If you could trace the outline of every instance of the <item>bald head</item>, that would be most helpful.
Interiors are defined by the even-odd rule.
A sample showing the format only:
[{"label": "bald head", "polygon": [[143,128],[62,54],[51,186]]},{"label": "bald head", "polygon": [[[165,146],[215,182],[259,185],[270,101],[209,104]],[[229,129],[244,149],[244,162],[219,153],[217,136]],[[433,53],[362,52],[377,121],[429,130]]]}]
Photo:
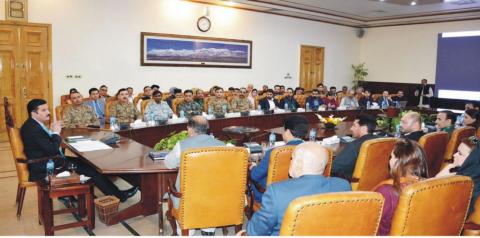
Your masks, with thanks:
[{"label": "bald head", "polygon": [[205,117],[199,115],[191,117],[188,122],[187,127],[188,130],[190,135],[207,134],[209,128],[208,121]]},{"label": "bald head", "polygon": [[289,169],[289,173],[292,178],[296,178],[300,177],[304,175],[322,175],[325,169],[328,159],[328,150],[324,147],[314,142],[306,142],[297,146],[293,153],[292,157],[292,161]]},{"label": "bald head", "polygon": [[421,125],[422,123],[421,116],[419,113],[411,111],[404,115],[401,119],[400,126],[401,124],[401,129],[403,133],[409,133],[421,130]]}]

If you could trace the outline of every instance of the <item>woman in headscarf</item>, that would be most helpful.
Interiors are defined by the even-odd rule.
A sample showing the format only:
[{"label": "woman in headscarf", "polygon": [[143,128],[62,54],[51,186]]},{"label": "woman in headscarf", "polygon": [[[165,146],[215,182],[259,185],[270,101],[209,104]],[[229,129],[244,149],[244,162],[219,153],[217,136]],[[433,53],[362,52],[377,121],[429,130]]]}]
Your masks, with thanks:
[{"label": "woman in headscarf", "polygon": [[454,154],[454,162],[444,167],[435,177],[440,177],[452,175],[461,175],[470,177],[473,181],[474,185],[474,189],[473,191],[469,209],[468,214],[472,213],[474,209],[474,205],[479,195],[480,191],[480,143],[479,138],[473,136],[468,138],[464,138],[461,142],[458,148],[457,153]]}]

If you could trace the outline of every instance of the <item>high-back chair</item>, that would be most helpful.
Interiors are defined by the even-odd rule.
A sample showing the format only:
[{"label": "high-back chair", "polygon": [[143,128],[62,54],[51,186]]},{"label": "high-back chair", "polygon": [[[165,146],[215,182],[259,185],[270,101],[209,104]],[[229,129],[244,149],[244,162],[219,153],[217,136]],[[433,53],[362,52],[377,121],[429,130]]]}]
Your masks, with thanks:
[{"label": "high-back chair", "polygon": [[279,235],[282,236],[372,236],[376,235],[382,213],[384,199],[381,194],[373,192],[340,192],[336,193],[330,193],[300,197],[292,201],[286,211],[282,223]]},{"label": "high-back chair", "polygon": [[71,104],[70,97],[70,95],[68,94],[64,95],[61,95],[60,101],[61,103],[61,105],[66,105]]},{"label": "high-back chair", "polygon": [[148,103],[152,100],[154,99],[149,99],[147,100],[142,100],[141,107],[141,113],[142,117],[145,111],[145,109]]},{"label": "high-back chair", "polygon": [[[188,235],[188,230],[192,229],[218,227],[235,226],[236,232],[240,231],[244,219],[243,215],[248,165],[248,153],[245,148],[235,147],[207,147],[203,148],[187,150],[182,153],[179,171],[180,175],[180,190],[178,193],[173,184],[169,186],[169,191],[171,195],[180,198],[179,208],[175,210],[170,199],[169,204],[169,210],[167,213],[167,217],[171,224],[174,234],[176,234],[176,226],[175,219],[179,224],[183,235]],[[211,175],[214,170],[214,176]]]},{"label": "high-back chair", "polygon": [[390,235],[425,236],[459,236],[464,224],[469,205],[473,187],[472,181],[469,177],[463,176],[450,176],[441,178],[433,178],[418,182],[408,186],[403,189],[399,197],[399,201],[392,220]]},{"label": "high-back chair", "polygon": [[[8,129],[10,127],[15,127],[14,120],[12,114],[10,112],[8,98],[6,97],[4,97],[4,116],[6,127],[4,128]],[[7,134],[9,133],[7,129]]]},{"label": "high-back chair", "polygon": [[368,140],[363,143],[360,150],[352,176],[351,182],[352,190],[369,191],[379,183],[389,178],[389,170],[388,166],[391,153],[393,149],[396,139],[394,138],[378,138],[376,139]]},{"label": "high-back chair", "polygon": [[305,108],[306,104],[306,100],[307,96],[305,95],[295,95],[294,97],[297,102],[299,105],[299,107],[304,108]]},{"label": "high-back chair", "polygon": [[424,135],[420,138],[419,143],[421,145],[425,152],[428,168],[428,173],[429,177],[434,177],[439,171],[442,165],[444,158],[445,149],[448,143],[448,132],[433,132]]},{"label": "high-back chair", "polygon": [[452,133],[449,141],[446,148],[444,160],[445,163],[452,163],[453,161],[453,156],[457,151],[459,145],[463,139],[471,136],[475,135],[475,128],[471,127],[460,127],[462,128],[455,129]]},{"label": "high-back chair", "polygon": [[480,199],[477,199],[474,204],[470,204],[470,206],[474,206],[474,210],[473,211],[468,217],[465,223],[462,233],[463,236],[480,236]]},{"label": "high-back chair", "polygon": [[172,102],[172,109],[173,113],[174,113],[178,115],[179,115],[179,112],[177,112],[177,106],[181,103],[182,103],[184,99],[182,98],[175,98]]},{"label": "high-back chair", "polygon": [[203,108],[204,106],[204,111],[208,113],[208,109],[210,100],[214,97],[213,96],[209,96],[204,98],[204,103]]},{"label": "high-back chair", "polygon": [[63,120],[63,113],[66,108],[70,106],[71,105],[65,104],[67,105],[59,105],[55,107],[55,116],[57,121]]},{"label": "high-back chair", "polygon": [[111,106],[117,102],[115,101],[107,101],[105,105],[105,123],[108,124],[110,123],[110,110]]}]

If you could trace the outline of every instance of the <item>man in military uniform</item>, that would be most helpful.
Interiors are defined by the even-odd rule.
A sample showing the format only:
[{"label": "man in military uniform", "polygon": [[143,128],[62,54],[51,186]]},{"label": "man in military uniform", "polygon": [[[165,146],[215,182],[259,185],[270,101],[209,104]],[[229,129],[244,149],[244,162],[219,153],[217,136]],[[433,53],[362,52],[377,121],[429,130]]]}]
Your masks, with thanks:
[{"label": "man in military uniform", "polygon": [[247,97],[248,92],[247,92],[246,88],[241,88],[240,91],[240,93],[238,97],[232,99],[230,107],[230,111],[233,112],[242,112],[251,110],[253,107]]},{"label": "man in military uniform", "polygon": [[209,113],[210,111],[217,117],[221,117],[225,115],[225,114],[228,110],[228,103],[226,99],[224,97],[224,93],[223,88],[219,87],[215,90],[215,97],[210,100],[209,103]]},{"label": "man in military uniform", "polygon": [[110,118],[115,117],[116,119],[116,123],[120,124],[128,124],[132,122],[140,117],[140,115],[138,111],[133,104],[128,101],[128,94],[127,89],[123,88],[121,88],[117,93],[116,98],[117,96],[117,102],[111,105],[110,110]]},{"label": "man in military uniform", "polygon": [[68,106],[63,113],[63,123],[65,128],[70,128],[90,126],[100,126],[100,123],[91,107],[83,104],[83,98],[80,93],[75,91],[70,94],[70,100],[72,101],[72,105]]},{"label": "man in military uniform", "polygon": [[202,114],[202,108],[198,103],[193,100],[193,91],[191,90],[185,90],[184,93],[184,100],[178,105],[177,106],[177,114],[181,116],[183,110],[183,113],[186,118],[190,118],[193,116]]}]

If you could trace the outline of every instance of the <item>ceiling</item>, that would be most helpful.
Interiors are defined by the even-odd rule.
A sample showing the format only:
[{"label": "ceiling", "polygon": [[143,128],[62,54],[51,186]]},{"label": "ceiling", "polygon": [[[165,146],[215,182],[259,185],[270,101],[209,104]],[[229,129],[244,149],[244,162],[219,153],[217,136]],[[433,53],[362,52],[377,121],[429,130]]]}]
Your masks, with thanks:
[{"label": "ceiling", "polygon": [[480,19],[480,0],[188,0],[190,1],[230,7],[304,19],[362,28],[399,25],[416,24],[465,20]]}]

